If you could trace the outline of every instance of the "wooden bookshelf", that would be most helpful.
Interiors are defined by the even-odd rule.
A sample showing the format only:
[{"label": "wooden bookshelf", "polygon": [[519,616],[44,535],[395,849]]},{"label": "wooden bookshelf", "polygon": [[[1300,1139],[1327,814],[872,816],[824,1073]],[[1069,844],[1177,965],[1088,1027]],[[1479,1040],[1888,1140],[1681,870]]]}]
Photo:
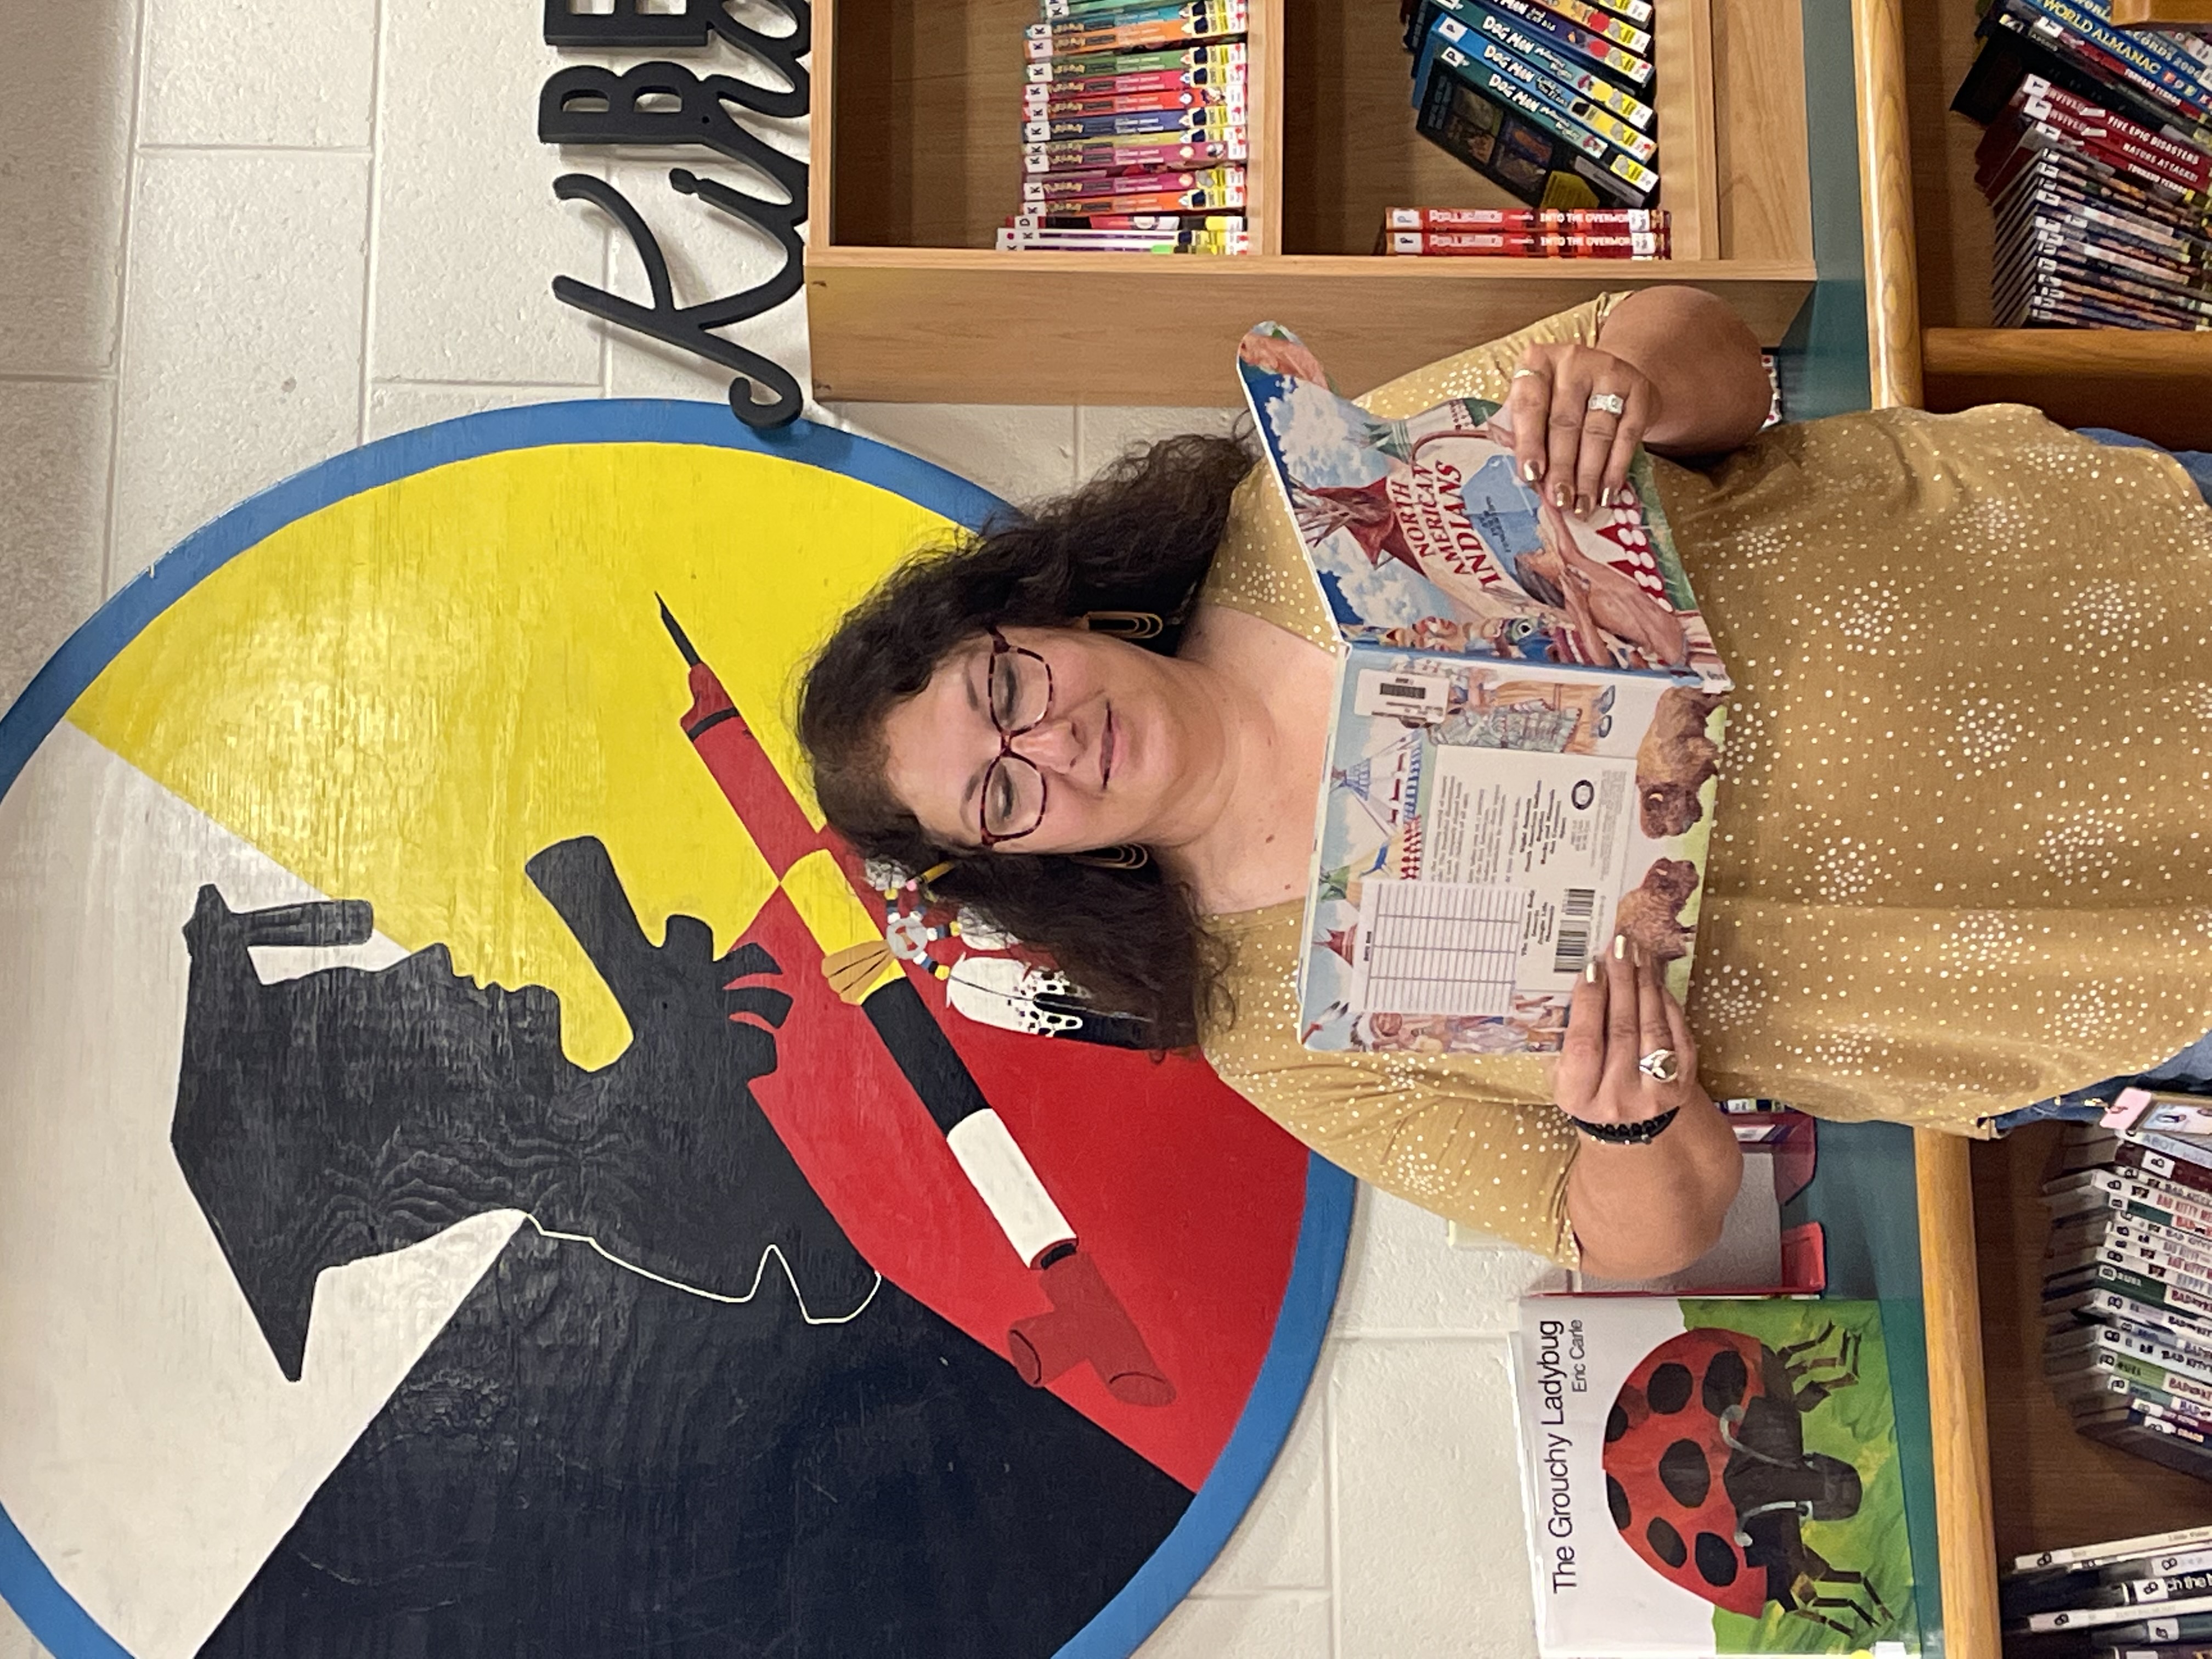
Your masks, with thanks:
[{"label": "wooden bookshelf", "polygon": [[[2212,1522],[2212,1486],[2081,1438],[2041,1381],[2040,1264],[2047,1227],[2039,1190],[2057,1128],[2039,1126],[1998,1142],[1972,1143],[1923,1131],[1915,1139],[1943,1624],[1939,1649],[1948,1659],[2002,1659],[1996,1590],[1998,1561],[2027,1551]],[[2212,337],[2170,331],[1999,330],[1989,326],[1990,211],[1972,185],[1972,154],[1980,130],[1947,107],[1973,55],[1973,0],[1852,0],[1871,389],[1874,403],[1954,410],[1995,400],[2029,401],[2069,424],[2115,424],[2175,447],[2212,444]]]},{"label": "wooden bookshelf", "polygon": [[1021,27],[1035,17],[1035,0],[818,0],[813,13],[815,105],[806,283],[817,396],[863,400],[1226,404],[1237,401],[1232,344],[1253,322],[1273,316],[1300,330],[1346,386],[1370,385],[1418,366],[1450,347],[1504,333],[1611,289],[1691,281],[1721,293],[1768,343],[1780,340],[1810,289],[1813,270],[1798,0],[1656,0],[1662,167],[1679,258],[1666,263],[1382,259],[1371,252],[1385,206],[1506,204],[1511,198],[1417,136],[1395,8],[1378,0],[1253,0],[1249,38],[1252,140],[1246,210],[1258,252],[1237,258],[995,252],[992,233],[1018,198]]},{"label": "wooden bookshelf", "polygon": [[[1948,411],[1998,400],[2032,403],[2063,424],[2113,426],[2173,447],[2212,448],[2212,336],[2172,331],[1992,329],[1989,283],[1994,250],[1992,214],[1973,183],[1973,152],[1983,130],[1948,106],[1976,55],[1974,0],[1856,0],[1860,40],[1859,110],[1869,283],[1869,327],[1877,374],[1892,373],[1893,400]],[[1882,52],[1878,38],[1885,26],[1912,47]]]}]

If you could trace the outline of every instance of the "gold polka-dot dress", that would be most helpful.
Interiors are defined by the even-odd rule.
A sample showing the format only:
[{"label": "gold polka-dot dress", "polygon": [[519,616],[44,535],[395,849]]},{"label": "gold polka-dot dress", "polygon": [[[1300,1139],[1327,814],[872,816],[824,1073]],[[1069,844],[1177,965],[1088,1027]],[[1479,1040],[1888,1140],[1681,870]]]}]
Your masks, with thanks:
[{"label": "gold polka-dot dress", "polygon": [[[2212,514],[2171,457],[2095,445],[2017,405],[1944,416],[1884,410],[1776,428],[1706,475],[1656,462],[1662,506],[1735,684],[1688,1010],[1711,1092],[1777,1097],[1830,1118],[1884,1119],[1971,1134],[1991,1114],[2164,1060],[2212,1030]],[[1310,1145],[1363,1178],[1486,1231],[1571,1261],[1565,1190],[1577,1143],[1549,1102],[1548,1066],[1533,1057],[1316,1054],[1298,1045],[1295,989],[1303,903],[1212,918],[1234,948],[1235,1019],[1204,1045],[1219,1075]],[[1329,647],[1329,623],[1272,479],[1258,472],[1241,488],[1205,595]],[[1608,299],[1393,381],[1361,402],[1397,417],[1455,395],[1499,399],[1528,343],[1596,340]]]}]

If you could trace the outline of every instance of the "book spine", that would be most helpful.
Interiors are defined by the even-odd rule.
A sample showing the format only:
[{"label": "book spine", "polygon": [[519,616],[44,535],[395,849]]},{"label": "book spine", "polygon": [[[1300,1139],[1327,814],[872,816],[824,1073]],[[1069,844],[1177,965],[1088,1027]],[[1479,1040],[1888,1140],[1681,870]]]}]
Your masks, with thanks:
[{"label": "book spine", "polygon": [[1024,142],[1032,144],[1081,137],[1138,135],[1174,135],[1156,139],[1156,143],[1222,140],[1228,132],[1242,129],[1243,123],[1231,121],[1224,111],[1156,111],[1122,114],[1071,117],[1024,123],[1023,132]]},{"label": "book spine", "polygon": [[1117,97],[1188,90],[1221,93],[1243,86],[1241,76],[1232,79],[1217,71],[1181,69],[1028,81],[1024,85],[1024,105],[1092,97]]},{"label": "book spine", "polygon": [[2212,1407],[2212,1387],[2123,1355],[2098,1352],[2052,1378],[2054,1387],[2069,1391],[2118,1392],[2123,1384],[2131,1392],[2149,1391],[2145,1397],[2202,1419]]},{"label": "book spine", "polygon": [[2112,1540],[2019,1555],[2014,1558],[2013,1568],[2015,1572],[2039,1571],[2048,1568],[2109,1565],[2197,1547],[2212,1547],[2212,1525],[2203,1525]]},{"label": "book spine", "polygon": [[[1602,77],[1587,65],[1573,60],[1493,13],[1473,8],[1474,27],[1486,37],[1596,102],[1640,131],[1650,132],[1656,120],[1654,109]],[[1473,31],[1457,18],[1449,20],[1462,33],[1451,41],[1465,49],[1463,35]]]},{"label": "book spine", "polygon": [[1241,203],[1243,182],[1241,170],[1213,169],[1193,172],[1087,175],[1057,177],[1050,175],[1024,179],[1022,187],[1025,201],[1036,202],[1143,196],[1205,194],[1210,202],[1219,204],[1232,192]]},{"label": "book spine", "polygon": [[1604,69],[1618,73],[1639,89],[1650,86],[1654,69],[1649,59],[1625,48],[1607,38],[1576,27],[1530,0],[1463,0],[1468,9],[1487,10],[1498,16],[1516,21],[1548,43]]},{"label": "book spine", "polygon": [[1049,212],[1042,214],[1018,214],[1006,222],[1008,228],[1071,230],[1082,229],[1173,232],[1186,229],[1243,232],[1248,229],[1244,216],[1235,214],[1119,215],[1066,215]]},{"label": "book spine", "polygon": [[2113,24],[2106,0],[2053,0],[2046,13],[2103,51],[2172,88],[2202,109],[2212,94],[2212,74],[2197,58],[2177,47],[2158,29],[2121,30]]},{"label": "book spine", "polygon": [[1590,34],[1600,37],[1638,57],[1648,58],[1650,53],[1651,35],[1584,0],[1534,0],[1541,8]]},{"label": "book spine", "polygon": [[[2142,1622],[2140,1610],[2128,1606],[2064,1610],[2030,1615],[2025,1624],[2031,1633],[2094,1628],[2103,1626],[2131,1626]],[[2191,1614],[2212,1612],[2212,1595],[2175,1603],[2160,1618],[2179,1618]]]},{"label": "book spine", "polygon": [[1029,83],[1048,83],[1064,80],[1081,81],[1129,74],[1166,72],[1203,72],[1220,75],[1245,69],[1247,46],[1243,41],[1178,49],[1169,49],[1043,58],[1030,61],[1024,67]]},{"label": "book spine", "polygon": [[1991,58],[1990,46],[2002,47],[1994,56],[2008,59],[2100,106],[2110,106],[2139,124],[2158,131],[2179,119],[2165,102],[2142,93],[2112,64],[2101,58],[2086,42],[2073,42],[2060,26],[2025,8],[2017,15],[2009,0],[1995,0],[1977,27],[1986,42],[1983,58]]},{"label": "book spine", "polygon": [[1245,33],[1248,21],[1243,0],[1221,0],[1221,9],[1188,18],[1110,27],[1056,29],[1050,24],[1029,25],[1024,40],[1029,58],[1035,58],[1124,51],[1147,46],[1166,46],[1185,40],[1205,40]]},{"label": "book spine", "polygon": [[[1665,210],[1601,209],[1549,209],[1524,207],[1510,209],[1391,208],[1385,210],[1386,231],[1471,232],[1542,231],[1570,234],[1649,234],[1665,238],[1669,233],[1668,216]],[[1721,1103],[1724,1110],[1735,1110],[1735,1103]],[[1759,1103],[1746,1103],[1746,1109]]]},{"label": "book spine", "polygon": [[1388,253],[1395,255],[1516,258],[1580,258],[1654,259],[1669,257],[1661,239],[1650,234],[1569,235],[1532,232],[1393,232],[1389,233]]},{"label": "book spine", "polygon": [[2112,1155],[2112,1162],[2119,1167],[2132,1169],[2191,1190],[2212,1195],[2212,1170],[2190,1161],[2174,1158],[2159,1151],[2144,1146],[2121,1146]]},{"label": "book spine", "polygon": [[1492,70],[1504,74],[1553,109],[1642,163],[1650,164],[1657,155],[1656,143],[1599,106],[1525,64],[1495,42],[1483,42],[1479,50],[1480,61]]},{"label": "book spine", "polygon": [[2201,1344],[2212,1343],[2212,1320],[2150,1304],[2116,1291],[2100,1288],[2062,1299],[2055,1306],[2056,1317],[2110,1323],[2134,1330],[2169,1334],[2172,1338]]},{"label": "book spine", "polygon": [[1653,20],[1654,10],[1650,0],[1596,0],[1597,4],[1630,22],[1648,30]]},{"label": "book spine", "polygon": [[1151,23],[1186,21],[1206,16],[1221,0],[1040,0],[1041,18],[1056,30],[1066,28],[1123,27]]},{"label": "book spine", "polygon": [[2105,1208],[2212,1238],[2212,1198],[2199,1198],[2186,1188],[2162,1182],[2130,1181],[2115,1173],[2097,1170],[2077,1191]]},{"label": "book spine", "polygon": [[1451,58],[1465,56],[1447,46],[1439,54],[1439,61],[1496,101],[1512,108],[1577,151],[1589,165],[1577,165],[1576,170],[1627,206],[1647,205],[1658,189],[1659,175],[1632,157],[1613,150],[1601,138],[1548,105],[1504,74],[1469,61],[1450,65]]},{"label": "book spine", "polygon": [[2039,76],[2027,76],[2014,99],[2017,108],[2033,118],[2048,123],[2057,130],[2197,191],[2212,183],[2212,156],[2100,108]]},{"label": "book spine", "polygon": [[2124,1291],[2136,1300],[2203,1317],[2212,1315],[2212,1299],[2130,1267],[2103,1263],[2065,1273],[2046,1282],[2046,1296],[2063,1295],[2074,1289],[2108,1288]]},{"label": "book spine", "polygon": [[1093,117],[1174,112],[1220,113],[1225,122],[1245,125],[1246,115],[1241,99],[1233,101],[1218,95],[1201,97],[1187,91],[1180,94],[1166,93],[1141,94],[1126,97],[1026,101],[1024,111],[1025,126],[1041,121],[1048,123]]},{"label": "book spine", "polygon": [[2080,58],[2085,50],[2094,54],[2096,66],[2109,75],[2116,75],[2156,107],[2174,112],[2191,121],[2203,120],[2204,111],[2188,97],[2170,75],[2142,65],[2143,55],[2110,29],[2098,27],[2064,0],[2002,0],[2002,5],[2055,46]]},{"label": "book spine", "polygon": [[1242,185],[1232,191],[1218,192],[1203,189],[1127,194],[1101,194],[1054,198],[1054,206],[1066,213],[1172,213],[1240,207],[1244,204]]},{"label": "book spine", "polygon": [[1026,147],[1024,153],[1024,172],[1030,173],[1116,172],[1170,172],[1244,162],[1249,148],[1242,136],[1225,138],[1163,144],[1142,143],[1123,144],[1066,141]]}]

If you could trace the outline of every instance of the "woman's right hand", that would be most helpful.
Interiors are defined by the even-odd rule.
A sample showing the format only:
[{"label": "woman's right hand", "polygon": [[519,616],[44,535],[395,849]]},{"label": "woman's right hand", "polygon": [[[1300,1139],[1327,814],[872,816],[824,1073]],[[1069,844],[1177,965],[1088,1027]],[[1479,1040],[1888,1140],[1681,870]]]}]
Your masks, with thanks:
[{"label": "woman's right hand", "polygon": [[1608,350],[1575,343],[1540,343],[1529,346],[1514,375],[1503,406],[1510,416],[1515,464],[1522,477],[1557,507],[1585,517],[1626,487],[1635,449],[1660,411],[1659,389],[1639,368]]},{"label": "woman's right hand", "polygon": [[[1617,935],[1610,950],[1600,957],[1577,988],[1555,1077],[1556,1103],[1571,1118],[1601,1124],[1638,1123],[1681,1108],[1710,1102],[1697,1079],[1697,1052],[1681,1006],[1664,986],[1661,966]],[[1639,1067],[1643,1056],[1662,1049],[1671,1050],[1677,1062],[1674,1080],[1662,1083]]]}]

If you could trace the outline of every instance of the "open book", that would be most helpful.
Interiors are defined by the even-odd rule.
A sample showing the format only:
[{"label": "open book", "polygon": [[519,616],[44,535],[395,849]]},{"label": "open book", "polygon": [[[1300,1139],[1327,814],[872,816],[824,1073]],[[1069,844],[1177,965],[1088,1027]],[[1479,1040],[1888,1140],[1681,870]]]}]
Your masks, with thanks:
[{"label": "open book", "polygon": [[1375,417],[1335,393],[1310,352],[1286,330],[1265,323],[1244,337],[1238,365],[1255,422],[1344,648],[1318,824],[1300,985],[1302,1038],[1310,1048],[1486,1053],[1556,1051],[1577,975],[1618,931],[1667,963],[1677,993],[1686,988],[1729,683],[1669,537],[1644,455],[1636,456],[1627,502],[1583,520],[1554,508],[1520,480],[1497,405],[1455,398],[1401,422]]}]

